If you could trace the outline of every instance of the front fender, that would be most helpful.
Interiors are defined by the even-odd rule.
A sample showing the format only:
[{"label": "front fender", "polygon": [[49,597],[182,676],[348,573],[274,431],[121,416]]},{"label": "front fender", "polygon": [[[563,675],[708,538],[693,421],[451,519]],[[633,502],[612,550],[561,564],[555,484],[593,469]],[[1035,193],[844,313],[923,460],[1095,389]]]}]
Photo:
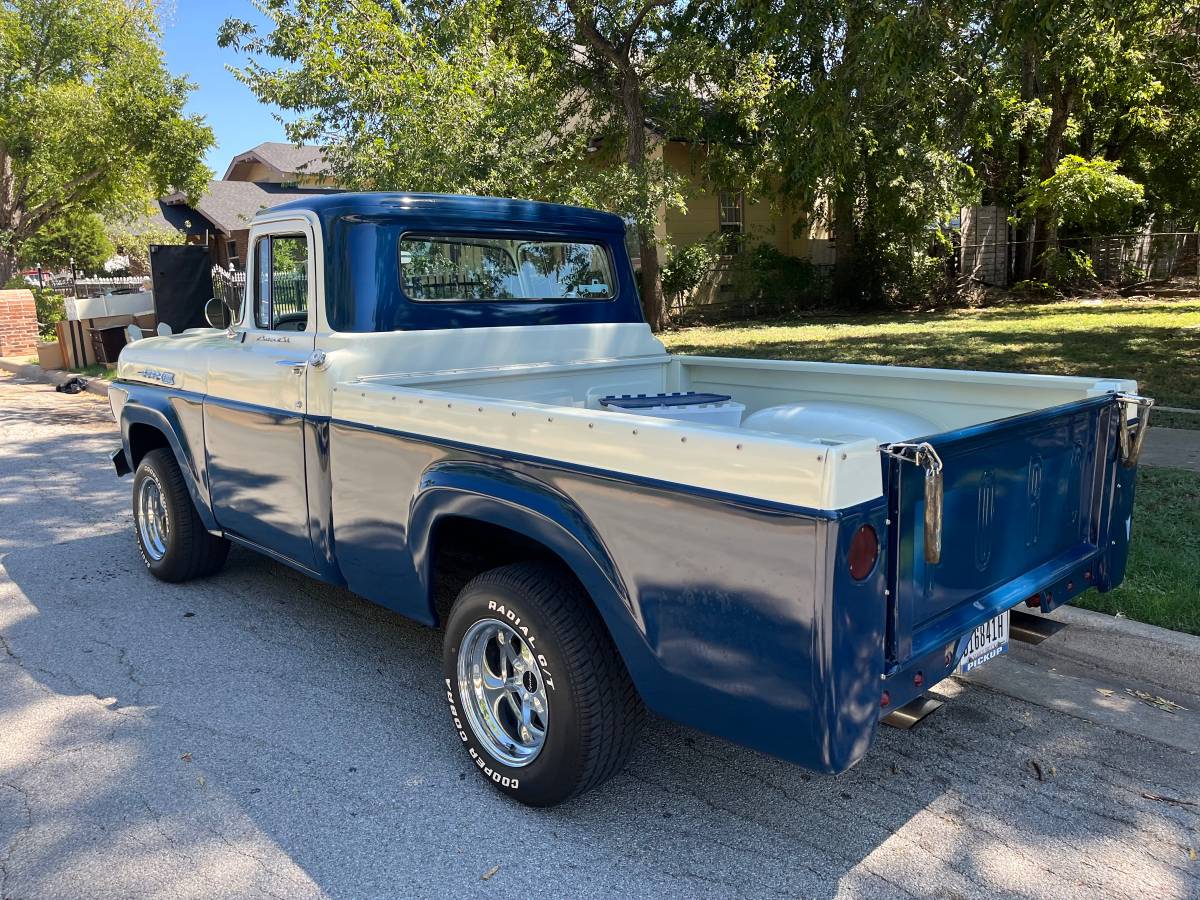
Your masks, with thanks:
[{"label": "front fender", "polygon": [[121,409],[120,422],[125,453],[131,467],[134,461],[129,433],[135,424],[149,425],[163,434],[179,465],[190,495],[204,525],[211,531],[217,531],[219,527],[212,513],[208,487],[203,440],[203,399],[201,395],[180,391],[168,391],[162,388],[125,383],[119,386],[128,395]]},{"label": "front fender", "polygon": [[432,608],[432,537],[441,518],[456,517],[488,523],[527,536],[556,554],[574,574],[588,592],[624,658],[628,661],[632,652],[645,652],[644,625],[607,547],[587,517],[569,497],[549,485],[506,468],[473,462],[450,461],[430,466],[423,475],[411,507],[408,532],[413,563]]}]

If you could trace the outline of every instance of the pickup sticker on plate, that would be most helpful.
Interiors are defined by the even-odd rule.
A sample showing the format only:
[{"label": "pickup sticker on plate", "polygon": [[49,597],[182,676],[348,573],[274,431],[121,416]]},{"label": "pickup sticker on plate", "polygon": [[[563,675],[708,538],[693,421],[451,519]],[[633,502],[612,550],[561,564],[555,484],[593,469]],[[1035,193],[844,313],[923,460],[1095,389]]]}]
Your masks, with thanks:
[{"label": "pickup sticker on plate", "polygon": [[956,674],[965,674],[972,671],[987,662],[1007,652],[1009,643],[1010,623],[1010,615],[1008,610],[978,627],[972,635],[967,648],[956,670]]}]

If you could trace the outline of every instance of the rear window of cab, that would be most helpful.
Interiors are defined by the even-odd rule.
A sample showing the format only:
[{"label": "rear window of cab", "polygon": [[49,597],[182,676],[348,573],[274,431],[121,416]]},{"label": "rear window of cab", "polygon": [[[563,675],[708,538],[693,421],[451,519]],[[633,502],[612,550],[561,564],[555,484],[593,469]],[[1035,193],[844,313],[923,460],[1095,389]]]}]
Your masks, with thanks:
[{"label": "rear window of cab", "polygon": [[501,236],[474,236],[412,233],[402,235],[398,242],[400,283],[405,297],[413,301],[475,303],[526,301],[593,301],[614,299],[617,289],[611,256],[603,244],[581,241]]}]

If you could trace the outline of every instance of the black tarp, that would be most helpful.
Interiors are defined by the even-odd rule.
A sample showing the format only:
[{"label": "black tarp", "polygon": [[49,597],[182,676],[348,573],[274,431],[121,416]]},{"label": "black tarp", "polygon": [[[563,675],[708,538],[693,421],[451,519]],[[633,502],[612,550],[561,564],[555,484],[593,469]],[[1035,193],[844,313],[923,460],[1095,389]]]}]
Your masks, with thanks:
[{"label": "black tarp", "polygon": [[151,245],[149,249],[155,311],[157,323],[166,323],[176,335],[187,328],[208,327],[204,312],[205,306],[214,294],[210,255],[207,247],[194,245]]}]

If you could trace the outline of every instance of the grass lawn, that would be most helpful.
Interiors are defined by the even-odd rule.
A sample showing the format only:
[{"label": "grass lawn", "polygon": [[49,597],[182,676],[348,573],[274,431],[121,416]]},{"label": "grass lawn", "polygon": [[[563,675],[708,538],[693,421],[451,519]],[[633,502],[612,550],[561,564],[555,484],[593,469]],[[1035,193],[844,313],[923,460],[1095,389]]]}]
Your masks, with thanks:
[{"label": "grass lawn", "polygon": [[[1035,305],[1009,305],[984,309],[849,316],[816,315],[803,321],[694,327],[668,332],[661,336],[672,353],[777,358],[1136,378],[1141,391],[1165,405],[1200,409],[1200,296],[1182,299],[1080,301]],[[1077,605],[1200,635],[1200,472],[1142,467],[1139,472],[1130,562],[1124,585],[1109,594],[1087,593]],[[1200,428],[1200,417],[1156,412],[1151,425]]]},{"label": "grass lawn", "polygon": [[1106,594],[1090,591],[1076,600],[1076,605],[1108,613],[1120,613],[1132,619],[1200,635],[1200,473],[1177,469],[1140,467],[1138,477],[1130,559],[1125,581],[1119,588]]},{"label": "grass lawn", "polygon": [[1137,378],[1140,390],[1165,405],[1200,409],[1200,296],[1179,300],[1105,300],[856,316],[816,315],[802,322],[739,324],[684,328],[661,335],[671,352],[702,355],[724,355],[986,370]]}]

